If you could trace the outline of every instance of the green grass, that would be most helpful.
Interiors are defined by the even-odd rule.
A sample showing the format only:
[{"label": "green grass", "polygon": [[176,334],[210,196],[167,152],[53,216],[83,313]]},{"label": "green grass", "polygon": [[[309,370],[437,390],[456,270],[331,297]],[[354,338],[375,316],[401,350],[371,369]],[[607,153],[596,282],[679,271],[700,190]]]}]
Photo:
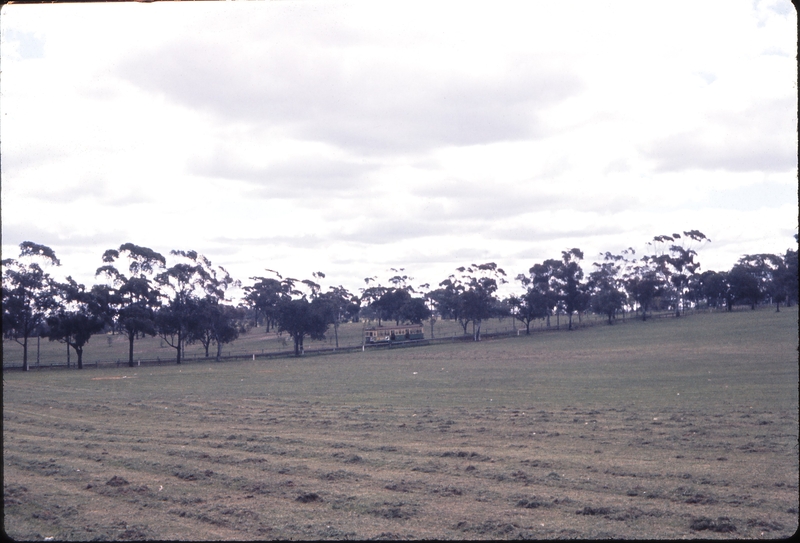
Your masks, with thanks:
[{"label": "green grass", "polygon": [[[419,348],[386,349],[325,356],[76,371],[4,372],[3,405],[5,524],[6,532],[21,539],[130,539],[141,538],[189,539],[498,538],[576,538],[788,537],[797,528],[798,472],[798,312],[791,310],[702,314],[487,341],[443,343]],[[115,475],[131,483],[118,487],[106,485]],[[315,493],[320,500],[296,501]]]},{"label": "green grass", "polygon": [[[222,356],[288,352],[293,350],[292,340],[285,334],[279,334],[273,329],[268,334],[263,327],[251,328],[232,343],[223,346]],[[87,364],[100,363],[127,362],[129,345],[126,336],[119,334],[103,334],[94,335],[84,348],[83,361]],[[68,364],[66,344],[42,338],[31,337],[29,341],[28,354],[29,365],[34,368],[38,363],[43,366]],[[134,360],[174,360],[177,352],[161,338],[149,336],[135,340],[134,346]],[[340,326],[338,332],[340,348],[361,346],[364,326],[377,326],[376,321],[371,322],[345,323]],[[498,332],[512,333],[516,330],[524,334],[524,326],[510,318],[486,320],[482,326],[483,335]],[[22,367],[23,347],[14,340],[3,340],[3,364],[7,367]],[[463,337],[463,330],[456,320],[438,320],[434,326],[434,338]],[[324,340],[305,339],[306,350],[334,347],[334,329],[330,325]],[[189,360],[203,358],[205,354],[200,342],[186,345],[185,358]],[[603,318],[595,315],[583,316],[583,325],[603,324]],[[545,322],[541,320],[531,324],[532,333],[546,331]],[[74,350],[70,350],[69,361],[73,366],[77,359]],[[425,337],[430,339],[430,324],[425,322],[424,329]],[[212,345],[209,351],[210,358],[216,357],[216,345]],[[562,318],[560,330],[565,331],[566,319]],[[556,318],[551,318],[551,328],[556,329]],[[469,325],[468,334],[473,332]],[[576,319],[575,326],[579,326]]]},{"label": "green grass", "polygon": [[[290,351],[294,348],[291,339],[285,334],[279,334],[273,329],[268,334],[263,326],[250,329],[235,341],[223,347],[222,355],[273,353]],[[84,348],[84,363],[128,361],[128,339],[123,335],[111,333],[94,335]],[[175,358],[175,350],[158,337],[146,337],[134,341],[134,359],[139,360],[155,359],[170,360]],[[40,365],[67,364],[67,349],[65,344],[40,337],[38,344],[38,357]],[[376,326],[377,322],[358,322],[339,325],[339,347],[361,346],[364,326]],[[5,366],[22,366],[23,347],[13,340],[3,340],[3,358]],[[463,331],[456,321],[436,321],[434,332],[436,338],[462,336]],[[492,318],[483,325],[483,332],[513,331],[515,326],[510,317],[502,320]],[[305,339],[305,349],[329,348],[334,346],[334,328],[330,326],[324,340]],[[200,342],[186,345],[186,359],[204,358],[204,351]],[[29,338],[28,360],[30,366],[35,366],[37,359],[37,337]],[[70,364],[75,364],[77,359],[74,350],[70,350]],[[209,351],[211,358],[216,356],[216,345],[212,345]],[[426,338],[430,337],[430,324],[424,326]]]},{"label": "green grass", "polygon": [[[601,325],[570,332],[542,333],[475,343],[454,342],[413,349],[396,349],[312,358],[215,364],[190,364],[173,367],[138,369],[139,378],[157,377],[160,388],[172,395],[174,387],[191,389],[191,395],[220,394],[259,396],[270,394],[296,399],[312,397],[327,400],[346,397],[355,402],[420,405],[472,405],[492,401],[500,404],[638,402],[678,405],[707,400],[709,395],[720,401],[742,401],[766,404],[787,398],[797,401],[797,312],[790,309],[777,313],[770,311],[701,314],[677,319],[630,321],[612,326]],[[72,374],[43,376],[46,382],[72,382]],[[135,386],[129,383],[112,383],[107,386]]]}]

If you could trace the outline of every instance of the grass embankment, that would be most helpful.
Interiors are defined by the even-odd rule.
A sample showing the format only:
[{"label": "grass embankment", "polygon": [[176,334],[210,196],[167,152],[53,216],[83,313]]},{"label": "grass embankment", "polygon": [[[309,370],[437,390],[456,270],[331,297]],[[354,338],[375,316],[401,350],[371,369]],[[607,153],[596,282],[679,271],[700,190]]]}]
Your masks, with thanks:
[{"label": "grass embankment", "polygon": [[797,528],[798,474],[797,310],[710,314],[475,343],[460,343],[322,357],[79,372],[5,373],[4,378],[4,486],[6,531],[15,538],[102,539],[426,538],[689,537],[770,537],[791,535]]}]

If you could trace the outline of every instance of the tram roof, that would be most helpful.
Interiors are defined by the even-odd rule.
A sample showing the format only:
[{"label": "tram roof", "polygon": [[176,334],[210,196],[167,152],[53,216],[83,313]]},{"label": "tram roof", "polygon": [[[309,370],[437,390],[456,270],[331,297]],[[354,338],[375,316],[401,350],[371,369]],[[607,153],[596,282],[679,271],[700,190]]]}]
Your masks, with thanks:
[{"label": "tram roof", "polygon": [[408,324],[410,325],[392,326],[370,327],[365,328],[365,331],[384,331],[401,330],[405,330],[411,328],[422,328],[423,325],[419,324]]}]

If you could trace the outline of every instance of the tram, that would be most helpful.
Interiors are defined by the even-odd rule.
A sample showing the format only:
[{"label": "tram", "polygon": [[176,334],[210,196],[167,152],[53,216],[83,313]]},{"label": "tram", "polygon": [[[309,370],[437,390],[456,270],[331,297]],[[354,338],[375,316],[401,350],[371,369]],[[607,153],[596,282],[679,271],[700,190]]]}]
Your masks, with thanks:
[{"label": "tram", "polygon": [[374,343],[391,342],[398,342],[424,339],[423,325],[411,325],[366,328],[364,331],[364,342],[368,344]]}]

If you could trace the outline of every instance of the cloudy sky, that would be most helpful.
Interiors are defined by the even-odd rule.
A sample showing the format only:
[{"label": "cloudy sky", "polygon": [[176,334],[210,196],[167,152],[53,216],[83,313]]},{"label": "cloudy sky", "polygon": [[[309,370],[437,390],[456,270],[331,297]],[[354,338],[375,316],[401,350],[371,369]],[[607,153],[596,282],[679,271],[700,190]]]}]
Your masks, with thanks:
[{"label": "cloudy sky", "polygon": [[2,157],[2,257],[16,257],[19,243],[28,240],[52,246],[64,264],[55,274],[70,274],[89,285],[104,251],[130,241],[167,254],[170,249],[197,250],[244,281],[270,268],[302,280],[321,270],[329,283],[358,289],[366,276],[390,277],[389,267],[403,267],[416,283],[438,283],[460,265],[495,261],[512,276],[575,246],[585,251],[587,271],[600,252],[639,249],[654,236],[698,228],[713,241],[698,250],[703,269],[728,269],[744,253],[785,252],[798,232],[796,14],[789,0],[654,2],[622,1],[404,2],[314,1],[5,5],[1,17],[0,141]]}]

